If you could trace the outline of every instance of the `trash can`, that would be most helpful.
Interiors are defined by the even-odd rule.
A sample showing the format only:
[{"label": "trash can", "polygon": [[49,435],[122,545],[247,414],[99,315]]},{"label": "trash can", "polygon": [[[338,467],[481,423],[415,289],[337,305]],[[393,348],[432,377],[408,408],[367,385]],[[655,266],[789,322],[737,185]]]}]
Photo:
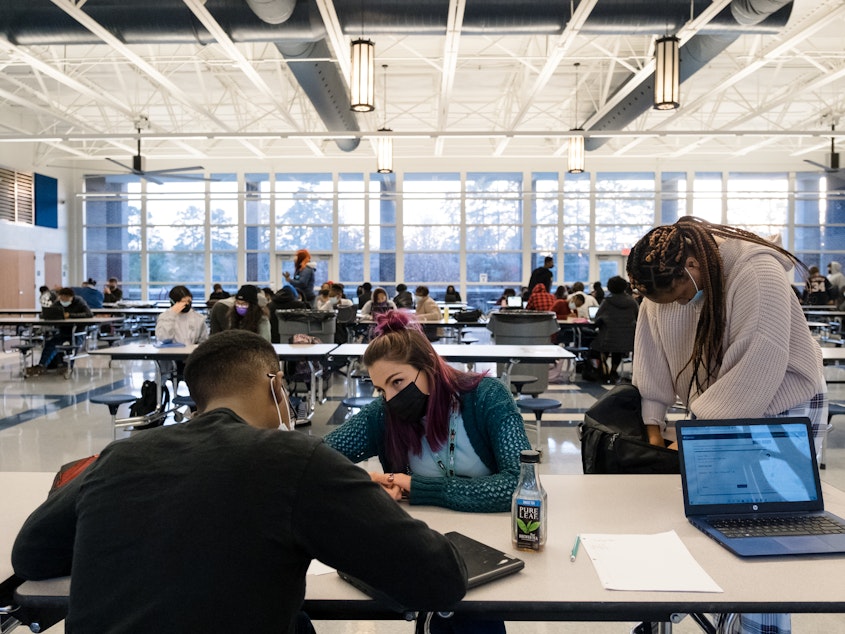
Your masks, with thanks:
[{"label": "trash can", "polygon": [[[559,330],[556,313],[541,311],[513,310],[511,311],[499,311],[490,313],[487,329],[491,331],[496,344],[507,345],[542,345],[551,343],[550,336]],[[549,363],[519,363],[515,368],[515,372],[536,377],[537,381],[526,385],[523,391],[533,396],[537,396],[548,388]],[[497,364],[497,371],[500,376],[506,368],[506,364]]]},{"label": "trash can", "polygon": [[306,309],[288,309],[284,310],[275,310],[281,343],[288,343],[293,334],[305,334],[318,338],[324,343],[333,343],[336,325],[336,311],[322,311]]}]

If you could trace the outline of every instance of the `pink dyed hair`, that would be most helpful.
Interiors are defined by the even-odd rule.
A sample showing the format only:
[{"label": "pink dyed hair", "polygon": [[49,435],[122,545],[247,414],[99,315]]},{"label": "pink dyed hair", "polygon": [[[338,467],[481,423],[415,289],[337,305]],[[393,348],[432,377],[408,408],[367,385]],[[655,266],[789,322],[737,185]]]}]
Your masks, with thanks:
[{"label": "pink dyed hair", "polygon": [[409,365],[426,374],[430,392],[425,420],[406,425],[398,424],[391,420],[388,409],[385,413],[387,419],[386,432],[386,449],[391,468],[401,470],[407,465],[409,452],[420,456],[422,452],[422,436],[427,438],[432,450],[437,451],[447,442],[450,415],[458,406],[457,397],[476,388],[485,374],[463,372],[450,366],[440,357],[424,334],[421,326],[405,312],[391,310],[376,316],[375,336],[368,346],[363,357],[364,365],[368,366],[378,361],[386,361]]}]

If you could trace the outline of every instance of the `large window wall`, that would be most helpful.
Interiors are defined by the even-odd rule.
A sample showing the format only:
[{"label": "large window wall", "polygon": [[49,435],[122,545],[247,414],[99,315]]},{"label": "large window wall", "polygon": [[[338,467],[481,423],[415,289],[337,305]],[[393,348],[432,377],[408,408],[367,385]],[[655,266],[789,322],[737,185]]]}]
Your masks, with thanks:
[{"label": "large window wall", "polygon": [[121,177],[116,180],[99,177],[85,182],[85,277],[119,278],[129,299],[160,299],[175,284],[187,284],[199,298],[206,296],[214,282],[232,291],[245,282],[279,287],[297,249],[308,248],[317,264],[316,281],[342,281],[351,292],[365,280],[393,291],[397,283],[429,286],[434,297],[440,297],[448,284],[454,284],[471,304],[484,308],[507,287],[519,288],[547,254],[555,257],[555,283],[592,282],[624,270],[624,260],[630,246],[652,226],[673,222],[685,214],[736,225],[780,241],[810,265],[825,266],[831,259],[845,263],[845,190],[818,173],[604,172],[573,175],[556,172],[423,172],[385,175],[361,173],[213,173],[209,181],[171,181],[160,185]]}]

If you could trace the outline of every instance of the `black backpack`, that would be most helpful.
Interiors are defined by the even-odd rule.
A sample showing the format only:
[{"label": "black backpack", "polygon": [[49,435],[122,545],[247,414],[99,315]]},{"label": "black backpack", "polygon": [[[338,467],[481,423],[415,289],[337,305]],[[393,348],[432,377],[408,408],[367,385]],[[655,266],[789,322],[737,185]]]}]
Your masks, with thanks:
[{"label": "black backpack", "polygon": [[637,388],[629,384],[622,384],[613,388],[593,404],[585,413],[584,422],[579,425],[583,474],[680,474],[678,451],[650,444],[641,415],[641,398]]},{"label": "black backpack", "polygon": [[[155,381],[151,380],[145,380],[141,389],[141,396],[134,401],[130,407],[129,412],[129,417],[145,416],[154,412],[159,405],[157,398],[157,385]],[[161,395],[161,406],[165,408],[169,400],[169,392],[166,386],[162,386]],[[163,423],[163,418],[150,424],[141,426],[135,424],[135,429],[140,429],[160,425]]]}]

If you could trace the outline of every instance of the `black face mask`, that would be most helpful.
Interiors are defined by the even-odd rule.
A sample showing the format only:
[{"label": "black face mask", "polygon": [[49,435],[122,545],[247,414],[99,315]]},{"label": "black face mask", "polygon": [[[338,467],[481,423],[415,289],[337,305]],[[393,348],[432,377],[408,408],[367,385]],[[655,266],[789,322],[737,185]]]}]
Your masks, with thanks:
[{"label": "black face mask", "polygon": [[421,392],[414,382],[412,382],[395,395],[396,396],[385,402],[392,420],[402,423],[418,423],[423,417],[427,410],[428,395]]}]

